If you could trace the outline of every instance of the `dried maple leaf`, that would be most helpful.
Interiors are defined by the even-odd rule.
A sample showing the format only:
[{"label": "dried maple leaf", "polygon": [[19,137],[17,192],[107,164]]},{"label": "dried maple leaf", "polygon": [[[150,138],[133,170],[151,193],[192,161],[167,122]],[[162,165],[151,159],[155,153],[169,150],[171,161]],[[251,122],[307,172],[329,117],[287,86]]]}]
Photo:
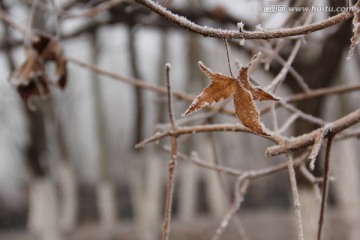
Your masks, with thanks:
[{"label": "dried maple leaf", "polygon": [[[65,57],[62,52],[62,50],[58,41],[44,37],[42,37],[37,45],[39,54],[45,63],[46,62],[54,62],[55,64],[56,69],[55,70],[55,74],[57,75],[57,79],[54,80],[61,89],[65,88],[66,82],[67,72],[66,65],[66,61]],[[36,49],[35,45],[34,46]]]},{"label": "dried maple leaf", "polygon": [[[37,41],[31,42],[31,44],[25,47],[26,55],[26,59],[14,73],[11,78],[10,82],[16,86],[20,96],[29,108],[31,106],[30,101],[32,97],[47,96],[50,92],[49,83],[54,82],[62,89],[65,87],[67,74],[65,57],[63,55],[59,44],[57,41],[44,36],[38,36],[39,38]],[[58,77],[53,81],[51,81],[45,71],[45,64],[48,62],[54,62],[56,69],[54,74]]]},{"label": "dried maple leaf", "polygon": [[259,119],[259,113],[253,101],[256,100],[260,101],[267,100],[278,100],[277,98],[258,87],[255,87],[250,84],[248,77],[248,70],[252,63],[257,59],[258,55],[256,55],[247,66],[241,68],[236,79],[219,73],[215,73],[210,69],[204,66],[202,62],[199,62],[200,69],[209,77],[211,81],[210,85],[205,88],[196,98],[182,116],[189,115],[205,106],[221,100],[222,99],[226,99],[233,95],[236,116],[243,124],[251,130],[261,135],[269,135],[262,124]]},{"label": "dried maple leaf", "polygon": [[47,83],[47,79],[44,68],[37,54],[33,49],[30,48],[26,50],[26,59],[24,63],[15,71],[11,79],[12,84],[17,85],[17,90],[19,94],[25,103],[30,107],[29,101],[31,97],[36,96],[45,96],[49,94],[49,88]]}]

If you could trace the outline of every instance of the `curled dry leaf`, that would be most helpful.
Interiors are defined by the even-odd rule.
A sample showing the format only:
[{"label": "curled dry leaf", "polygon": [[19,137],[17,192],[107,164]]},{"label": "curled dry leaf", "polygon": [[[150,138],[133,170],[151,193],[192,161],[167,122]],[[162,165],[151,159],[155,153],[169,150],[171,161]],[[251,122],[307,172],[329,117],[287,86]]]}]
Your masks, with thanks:
[{"label": "curled dry leaf", "polygon": [[[30,102],[32,97],[47,96],[50,92],[49,84],[54,83],[61,89],[65,87],[67,79],[66,59],[65,59],[58,41],[44,36],[39,36],[39,40],[33,42],[29,45],[25,47],[26,55],[26,59],[13,74],[10,80],[10,82],[16,86],[19,94],[28,107],[31,106]],[[55,73],[56,79],[51,80],[46,72],[45,64],[54,62],[55,68]]]},{"label": "curled dry leaf", "polygon": [[211,82],[196,98],[182,116],[189,115],[205,106],[233,96],[234,100],[235,113],[239,120],[248,128],[258,134],[268,136],[269,134],[264,127],[259,118],[259,113],[254,103],[254,100],[262,101],[267,100],[278,100],[277,98],[258,87],[255,87],[250,84],[248,74],[248,70],[252,63],[256,60],[259,55],[256,55],[247,66],[241,68],[236,79],[219,73],[215,73],[201,62],[199,64],[200,69],[210,78]]},{"label": "curled dry leaf", "polygon": [[356,46],[360,41],[360,1],[356,1],[358,2],[353,6],[354,13],[353,22],[352,20],[353,28],[353,36],[351,39],[351,44],[348,55],[347,59],[350,59],[352,56],[354,52]]},{"label": "curled dry leaf", "polygon": [[17,86],[18,92],[25,103],[28,103],[29,99],[33,96],[45,96],[49,94],[49,88],[47,82],[44,68],[37,54],[33,49],[30,48],[26,50],[26,59],[24,63],[15,71],[11,79],[12,83]]}]

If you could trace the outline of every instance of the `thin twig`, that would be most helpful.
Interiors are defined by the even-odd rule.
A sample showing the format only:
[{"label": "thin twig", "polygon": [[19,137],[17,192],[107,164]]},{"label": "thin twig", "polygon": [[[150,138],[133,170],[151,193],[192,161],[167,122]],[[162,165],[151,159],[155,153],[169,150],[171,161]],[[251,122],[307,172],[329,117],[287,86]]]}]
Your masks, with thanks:
[{"label": "thin twig", "polygon": [[284,38],[294,36],[302,35],[321,30],[345,21],[353,16],[353,12],[344,12],[319,22],[298,27],[281,29],[265,31],[252,31],[254,32],[244,31],[240,32],[238,31],[218,29],[198,25],[181,16],[175,14],[165,8],[157,3],[149,0],[134,0],[141,4],[167,19],[168,20],[186,30],[200,34],[204,36],[220,38],[231,39],[261,39]]},{"label": "thin twig", "polygon": [[230,221],[233,217],[236,212],[240,207],[243,200],[244,200],[244,196],[246,192],[250,182],[249,177],[249,175],[245,173],[237,179],[234,190],[235,198],[233,203],[230,207],[230,208],[224,217],[220,225],[217,229],[215,234],[212,239],[213,240],[218,240],[227,227]]},{"label": "thin twig", "polygon": [[281,70],[275,78],[271,83],[271,84],[264,89],[268,90],[274,90],[275,93],[275,91],[281,84],[284,81],[287,74],[302,44],[302,40],[300,39],[296,41],[295,45],[292,50],[288,59]]},{"label": "thin twig", "polygon": [[59,11],[57,5],[56,6],[55,0],[50,0],[52,7],[53,13],[55,16],[54,15],[55,21],[56,35],[56,39],[58,40],[60,39],[61,31],[59,16]]},{"label": "thin twig", "polygon": [[[125,77],[109,71],[103,69],[95,65],[90,64],[71,57],[67,57],[66,60],[88,70],[101,75],[129,84],[133,85],[140,88],[150,90],[157,93],[167,94],[167,90],[166,87],[163,87],[159,86],[133,78],[129,77]],[[173,90],[172,95],[177,98],[184,101],[191,102],[193,101],[195,97],[178,91],[174,91]],[[209,109],[214,110],[218,110],[223,113],[230,115],[234,115],[234,112],[226,109],[221,108],[220,111],[218,107],[210,106],[205,106]]]},{"label": "thin twig", "polygon": [[[307,168],[305,163],[302,163],[300,166],[300,171],[305,178],[306,179],[313,185],[314,193],[317,200],[321,201],[321,195],[319,185],[319,179],[314,176]],[[323,179],[321,179],[321,182],[323,182]]]},{"label": "thin twig", "polygon": [[[135,145],[135,148],[139,148],[143,147],[147,144],[161,139],[167,136],[169,136],[173,134],[181,135],[188,134],[194,134],[200,132],[212,132],[216,131],[233,132],[241,132],[255,134],[255,133],[240,124],[213,124],[209,125],[201,125],[185,127],[179,127],[175,130],[177,131],[169,130],[160,133],[156,133],[152,136],[147,139],[146,139]],[[280,136],[272,135],[270,136],[264,136],[264,138],[266,138],[270,140],[275,142],[279,142],[282,138]]]},{"label": "thin twig", "polygon": [[[164,218],[162,232],[162,240],[167,240],[170,238],[171,216],[173,198],[174,184],[174,179],[176,163],[177,147],[177,135],[172,133],[171,137],[171,141],[170,160],[168,164],[168,180],[166,198]],[[168,105],[168,114],[171,125],[173,131],[176,131],[176,124],[173,116],[172,99],[171,89],[170,82],[170,64],[166,64],[166,83],[167,87]]]},{"label": "thin twig", "polygon": [[357,129],[349,131],[345,131],[342,133],[337,135],[335,138],[336,142],[338,140],[342,140],[350,138],[360,138],[360,129]]},{"label": "thin twig", "polygon": [[[243,225],[238,216],[235,215],[235,217],[231,219],[237,231],[239,239],[244,240],[248,240],[248,237],[245,230]],[[226,199],[227,205],[228,207],[231,203],[231,200],[229,194],[228,195],[229,192],[227,188],[227,183],[225,178],[226,177],[221,174],[221,172],[217,172],[217,175],[222,187],[223,193]],[[211,147],[213,150],[213,154],[214,158],[213,159],[214,164],[219,165],[220,165],[220,159],[218,158],[217,149],[217,145],[216,140],[213,133],[209,132],[210,137]],[[209,122],[213,122],[211,120],[211,118]]]},{"label": "thin twig", "polygon": [[[185,161],[189,162],[199,167],[204,168],[211,170],[213,170],[218,172],[222,172],[228,174],[232,176],[239,176],[243,174],[244,172],[245,171],[234,169],[235,168],[230,168],[217,165],[214,164],[204,160],[200,159],[198,155],[191,156],[187,156],[186,154],[179,152],[178,151],[177,156],[178,158]],[[170,147],[168,146],[164,146],[163,148],[165,151],[170,152]]]},{"label": "thin twig", "polygon": [[[289,163],[283,162],[272,166],[259,169],[247,170],[241,170],[212,164],[206,161],[201,159],[197,156],[196,157],[192,156],[188,156],[185,154],[178,152],[177,157],[182,160],[187,161],[199,167],[220,172],[225,173],[232,176],[240,176],[244,174],[248,174],[250,179],[255,179],[267,176],[274,173],[281,171],[287,168]],[[303,154],[294,159],[293,163],[295,167],[299,166],[308,156],[308,152],[304,152]],[[163,149],[170,153],[171,149],[169,146],[164,146]]]},{"label": "thin twig", "polygon": [[172,93],[170,83],[170,71],[171,67],[170,64],[166,64],[166,82],[167,90],[168,106],[169,120],[171,125],[171,129],[174,130],[176,130],[176,124],[174,119],[173,110],[172,97]]},{"label": "thin twig", "polygon": [[170,160],[168,164],[168,179],[166,197],[165,209],[164,218],[162,229],[162,240],[168,240],[170,236],[171,218],[172,205],[173,199],[174,183],[174,179],[176,163],[177,141],[177,137],[175,136],[171,136],[171,145]]},{"label": "thin twig", "polygon": [[286,154],[286,155],[288,159],[288,168],[290,179],[291,187],[293,198],[293,200],[297,221],[298,239],[300,240],[304,240],[303,229],[301,213],[301,207],[298,190],[297,187],[296,175],[295,174],[293,158],[291,154]]},{"label": "thin twig", "polygon": [[[218,108],[218,109],[207,112],[197,113],[199,114],[188,116],[190,117],[185,118],[181,118],[176,121],[178,126],[181,125],[185,125],[192,122],[197,121],[203,120],[203,121],[213,117],[217,114],[221,108]],[[164,130],[170,128],[171,123],[160,123],[156,124],[156,130]]]},{"label": "thin twig", "polygon": [[299,114],[299,117],[310,122],[320,126],[322,126],[326,124],[326,122],[320,118],[314,116],[309,114],[305,113],[297,108],[281,100],[277,102],[282,105],[287,109],[292,112],[295,113]]},{"label": "thin twig", "polygon": [[335,94],[339,94],[351,92],[360,90],[360,85],[356,85],[348,86],[341,85],[341,86],[328,87],[324,88],[316,89],[306,93],[295,94],[289,97],[285,97],[284,100],[285,101],[289,103],[296,102],[309,99],[323,96],[327,96]]},{"label": "thin twig", "polygon": [[323,131],[318,132],[316,136],[315,137],[314,145],[313,146],[311,152],[309,156],[310,165],[309,166],[312,171],[315,169],[315,162],[316,158],[318,155],[324,139],[324,137],[330,129],[326,127],[325,127],[321,130]]},{"label": "thin twig", "polygon": [[227,61],[230,74],[233,77],[231,78],[235,78],[232,71],[231,66],[230,50],[230,47],[227,41],[227,39],[223,39],[224,44],[225,46],[227,58]]},{"label": "thin twig", "polygon": [[[37,3],[38,5],[39,0],[34,0],[31,6],[29,17],[27,24],[28,24],[26,30],[26,34],[24,36],[24,45],[27,46],[31,45],[32,37],[32,30],[34,22],[35,13],[37,9],[36,10]],[[37,13],[36,15],[38,15]]]},{"label": "thin twig", "polygon": [[[267,148],[266,153],[269,156],[274,156],[288,152],[297,150],[314,144],[316,136],[325,126],[322,128],[320,128],[309,133],[295,138],[285,143]],[[332,133],[338,133],[360,122],[360,109],[359,109],[331,123],[332,127]],[[323,137],[327,138],[330,134],[327,134]]]},{"label": "thin twig", "polygon": [[295,112],[297,113],[293,113],[287,120],[283,125],[277,132],[277,134],[281,134],[285,132],[299,117],[300,116],[299,112]]},{"label": "thin twig", "polygon": [[94,17],[99,14],[108,10],[124,2],[124,0],[110,0],[112,1],[107,1],[98,5],[97,6],[86,10],[80,13],[70,13],[64,12],[61,17],[62,19],[77,18],[82,18],[86,17],[89,18]]},{"label": "thin twig", "polygon": [[334,135],[332,134],[331,134],[328,139],[325,157],[324,174],[324,183],[323,188],[321,205],[319,221],[318,236],[318,240],[322,240],[322,233],[324,222],[325,209],[326,207],[328,193],[329,187],[329,183],[330,163],[330,156],[332,143]]},{"label": "thin twig", "polygon": [[[282,102],[290,103],[297,102],[314,98],[333,95],[334,94],[341,94],[360,90],[360,85],[353,85],[351,86],[339,86],[329,87],[312,90],[310,92],[297,94],[287,97],[282,98]],[[261,107],[260,111],[262,114],[267,112],[271,110],[271,106],[267,106],[262,108]],[[275,102],[276,106],[279,106],[279,102]]]},{"label": "thin twig", "polygon": [[278,122],[276,112],[276,106],[274,101],[272,104],[271,102],[271,114],[273,126],[273,130],[274,132],[278,132],[279,128],[278,126]]},{"label": "thin twig", "polygon": [[31,35],[29,37],[28,32],[25,28],[18,24],[12,19],[0,8],[0,19],[4,22],[10,26],[18,32],[22,34],[26,38],[31,38],[32,41],[34,41],[38,40],[38,37]]},{"label": "thin twig", "polygon": [[315,168],[315,162],[316,158],[319,154],[322,143],[323,144],[325,133],[325,131],[321,131],[316,134],[314,144],[311,150],[311,152],[309,158],[310,164],[309,166],[311,171],[313,171]]},{"label": "thin twig", "polygon": [[[71,57],[66,57],[67,61],[75,64],[81,67],[98,74],[133,85],[140,88],[150,90],[159,93],[166,94],[167,92],[166,88],[132,78],[122,76],[112,72],[103,69],[95,65],[89,64],[79,60]],[[353,86],[342,86],[325,88],[314,90],[308,93],[303,93],[294,95],[291,97],[285,98],[280,102],[295,102],[309,99],[319,97],[326,95],[345,93],[360,90],[360,85],[355,85]],[[189,95],[182,92],[177,91],[173,91],[173,95],[178,99],[190,102],[194,101],[194,96]],[[215,111],[220,111],[221,113],[234,116],[234,112],[226,109],[212,106],[205,106],[209,109]],[[266,107],[259,111],[263,113],[267,112],[270,108]],[[278,103],[275,104],[278,106]]]},{"label": "thin twig", "polygon": [[[303,42],[303,39],[301,38],[296,41],[296,42],[286,62],[283,67],[279,73],[269,86],[266,89],[270,90],[271,89],[275,92],[285,79],[287,74],[288,73],[291,66]],[[305,20],[304,24],[305,26],[309,24],[312,20],[313,13],[309,12],[309,13]],[[317,0],[315,0],[314,5],[319,1]]]},{"label": "thin twig", "polygon": [[[279,54],[277,50],[278,49],[272,49],[271,45],[266,41],[264,39],[264,43],[270,48],[263,47],[259,47],[261,51],[268,53],[270,56],[267,58],[274,58],[276,61],[284,66],[286,63],[286,62]],[[291,73],[292,75],[304,92],[309,92],[311,91],[309,87],[300,74],[291,66],[290,65],[289,71],[290,75]],[[269,63],[266,63],[267,65],[268,67]]]}]

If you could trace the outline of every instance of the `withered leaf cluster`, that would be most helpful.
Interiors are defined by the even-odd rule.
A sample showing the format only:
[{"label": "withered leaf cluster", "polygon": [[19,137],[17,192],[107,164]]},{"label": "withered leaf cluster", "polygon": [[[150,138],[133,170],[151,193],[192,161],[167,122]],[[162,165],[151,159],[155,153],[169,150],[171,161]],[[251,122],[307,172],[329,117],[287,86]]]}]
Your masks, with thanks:
[{"label": "withered leaf cluster", "polygon": [[196,98],[185,112],[184,116],[191,114],[205,106],[233,96],[236,116],[246,127],[258,134],[268,136],[269,134],[264,127],[259,118],[259,113],[254,103],[254,100],[260,101],[269,100],[278,100],[277,98],[258,87],[252,86],[249,81],[248,70],[252,63],[257,59],[258,55],[255,56],[247,66],[241,68],[236,79],[219,73],[215,73],[201,62],[199,64],[200,69],[210,78],[211,82]]},{"label": "withered leaf cluster", "polygon": [[[11,83],[15,85],[19,94],[28,107],[31,105],[30,102],[33,97],[48,96],[50,92],[50,85],[55,83],[61,90],[65,87],[67,80],[67,75],[66,60],[64,56],[60,45],[58,41],[45,36],[38,36],[38,39],[25,46],[26,58],[24,62],[17,68],[10,79]],[[54,64],[55,68],[55,79],[51,79],[47,73],[46,68],[46,64]]]}]

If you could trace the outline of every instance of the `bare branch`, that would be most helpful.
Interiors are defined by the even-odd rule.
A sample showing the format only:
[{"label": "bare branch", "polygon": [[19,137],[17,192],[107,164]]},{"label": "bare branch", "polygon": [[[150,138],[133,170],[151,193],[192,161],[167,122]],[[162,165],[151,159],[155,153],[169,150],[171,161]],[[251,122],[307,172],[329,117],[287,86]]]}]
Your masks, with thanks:
[{"label": "bare branch", "polygon": [[[304,162],[300,166],[300,171],[305,178],[306,179],[313,185],[314,193],[317,200],[321,201],[321,196],[320,189],[318,184],[320,181],[320,179],[316,178],[307,168]],[[324,179],[321,179],[321,183],[323,180]]]},{"label": "bare branch", "polygon": [[360,129],[356,129],[356,130],[349,131],[345,131],[342,133],[337,135],[335,138],[336,141],[341,140],[347,139],[350,138],[359,138],[360,136]]},{"label": "bare branch", "polygon": [[299,112],[295,112],[297,113],[293,113],[287,120],[283,125],[277,132],[278,134],[282,134],[284,132],[298,119],[300,115]]},{"label": "bare branch", "polygon": [[338,86],[323,88],[312,90],[309,92],[292,95],[292,96],[284,98],[285,101],[289,103],[296,102],[309,99],[323,96],[327,96],[335,94],[339,94],[351,92],[360,90],[360,85],[346,86],[340,85],[342,86]]},{"label": "bare branch", "polygon": [[265,39],[282,38],[294,36],[302,35],[321,30],[345,21],[353,16],[353,12],[344,12],[342,13],[322,21],[316,23],[292,28],[275,30],[263,31],[256,31],[250,32],[246,31],[242,32],[229,30],[216,29],[214,28],[201,26],[194,23],[181,16],[175,14],[168,10],[162,6],[150,0],[134,0],[162,16],[173,23],[189,31],[193,32],[198,33],[204,36],[220,38],[231,39]]},{"label": "bare branch", "polygon": [[328,139],[328,141],[326,151],[325,159],[324,172],[325,170],[324,179],[324,183],[323,188],[321,205],[319,223],[318,234],[318,238],[316,239],[321,240],[322,238],[322,231],[324,223],[324,219],[325,211],[327,200],[329,185],[330,162],[330,155],[332,143],[334,135],[331,134]]},{"label": "bare branch", "polygon": [[229,43],[228,45],[227,39],[223,39],[224,44],[226,49],[227,61],[230,74],[233,77],[231,78],[235,78],[232,71],[231,66],[230,48]]},{"label": "bare branch", "polygon": [[[125,83],[133,85],[137,87],[153,91],[158,93],[167,94],[167,90],[166,87],[163,87],[159,86],[132,78],[128,77],[125,77],[109,71],[103,69],[95,65],[89,64],[73,58],[71,57],[66,57],[67,61],[75,64],[88,70],[101,75],[117,80],[121,81]],[[173,90],[172,95],[181,100],[187,101],[188,102],[192,102],[194,99],[194,97],[178,91],[174,91]],[[231,111],[221,108],[220,111],[218,107],[209,106],[205,106],[209,109],[214,110],[218,110],[223,113],[230,115],[234,115],[236,114],[232,111]]]},{"label": "bare branch", "polygon": [[162,240],[168,240],[170,236],[171,215],[173,198],[174,184],[174,179],[176,163],[177,141],[177,137],[175,136],[171,136],[171,143],[170,160],[168,164],[168,180],[166,197],[165,210],[163,226]]},{"label": "bare branch", "polygon": [[[171,138],[170,160],[168,164],[168,181],[166,197],[165,210],[163,226],[162,233],[162,240],[168,240],[170,237],[171,214],[172,208],[173,197],[174,187],[174,179],[176,163],[177,147],[177,135],[172,133]],[[176,132],[176,124],[173,116],[172,99],[170,80],[170,64],[166,64],[166,83],[167,87],[168,105],[168,112],[169,120],[171,124],[172,131]]]},{"label": "bare branch", "polygon": [[[313,131],[309,133],[295,138],[285,143],[275,146],[269,147],[266,151],[266,155],[270,156],[274,156],[282,154],[288,152],[297,150],[314,144],[317,135],[321,130],[322,132],[324,127]],[[332,125],[332,133],[338,133],[360,122],[360,109],[359,109],[331,123]],[[329,132],[323,137],[328,138],[329,136]]]},{"label": "bare branch", "polygon": [[[234,169],[235,168],[230,168],[217,165],[211,163],[203,160],[201,159],[196,155],[192,156],[188,156],[183,153],[178,152],[177,155],[178,158],[185,161],[192,163],[197,166],[211,170],[212,170],[225,173],[231,175],[235,176],[239,176],[243,174],[244,172],[245,171]],[[168,152],[170,152],[170,148],[167,146],[166,145],[163,149]]]},{"label": "bare branch", "polygon": [[110,0],[112,1],[107,1],[98,5],[97,6],[83,11],[83,12],[75,14],[64,12],[62,15],[62,19],[77,18],[85,17],[89,18],[94,17],[99,14],[103,12],[124,2],[126,0]]},{"label": "bare branch", "polygon": [[[155,133],[155,135],[135,145],[135,148],[140,148],[149,143],[153,142],[170,135],[174,134],[178,135],[191,134],[202,132],[212,132],[216,131],[233,132],[242,132],[254,134],[256,135],[255,133],[251,131],[247,128],[239,124],[213,124],[211,125],[200,125],[188,127],[178,127],[176,131],[169,130],[161,133]],[[266,138],[272,141],[277,142],[281,141],[282,138],[279,136],[272,135],[270,136],[264,136],[264,138]]]},{"label": "bare branch", "polygon": [[245,173],[237,179],[234,190],[235,198],[233,203],[230,207],[230,208],[224,217],[220,225],[217,229],[215,234],[212,240],[219,240],[221,235],[227,227],[230,221],[233,217],[236,212],[240,207],[243,200],[244,200],[244,196],[246,192],[250,182],[249,177],[249,175]]},{"label": "bare branch", "polygon": [[309,164],[310,170],[314,170],[315,166],[315,162],[316,158],[318,155],[325,136],[330,130],[331,132],[331,126],[327,125],[319,132],[317,134],[315,137],[314,146],[313,144],[312,150],[309,157],[310,165]]},{"label": "bare branch", "polygon": [[287,74],[301,46],[302,42],[302,40],[300,39],[296,41],[295,45],[292,50],[288,59],[279,73],[271,83],[268,87],[264,88],[267,90],[274,90],[275,93],[275,91],[281,84],[284,81]]},{"label": "bare branch", "polygon": [[[341,94],[360,90],[360,85],[353,85],[351,86],[339,86],[329,87],[312,90],[308,92],[291,95],[292,96],[282,98],[282,102],[290,103],[297,102],[314,98],[333,95],[334,94]],[[268,112],[270,109],[271,111],[271,106],[267,106],[260,109],[261,114],[262,113]],[[279,106],[279,102],[275,102],[276,106]]]},{"label": "bare branch", "polygon": [[[103,69],[97,66],[83,62],[77,59],[71,57],[67,57],[67,61],[75,64],[88,70],[101,75],[117,80],[145,89],[153,91],[158,93],[167,94],[167,88],[155,85],[132,78],[125,77],[109,71]],[[356,85],[352,86],[343,86],[324,88],[315,90],[311,90],[311,92],[298,94],[291,97],[285,98],[280,102],[294,102],[313,98],[332,94],[343,93],[360,90],[360,85]],[[194,96],[188,95],[182,92],[177,91],[173,91],[173,95],[178,99],[190,102],[194,101]],[[220,111],[221,113],[234,116],[235,114],[234,112],[221,107],[207,106],[205,107],[209,109],[215,111]],[[259,112],[263,113],[267,112],[270,108],[266,107],[262,109]],[[290,106],[294,109],[296,108]],[[320,126],[322,124],[319,122]],[[324,122],[321,123],[324,124]]]},{"label": "bare branch", "polygon": [[23,27],[18,24],[13,20],[0,8],[0,19],[7,24],[27,38],[31,38],[32,41],[36,41],[39,39],[35,36],[31,35],[29,35],[27,30]]},{"label": "bare branch", "polygon": [[[286,63],[286,61],[280,56],[278,52],[280,50],[276,49],[272,49],[272,48],[271,44],[264,40],[263,39],[263,43],[268,47],[260,47],[260,50],[267,53],[268,54],[268,58],[266,62],[265,69],[268,70],[269,68],[271,59],[274,58],[276,61],[284,66]],[[292,74],[292,75],[304,92],[307,92],[311,91],[309,87],[300,74],[290,65],[289,69],[289,73]]]},{"label": "bare branch", "polygon": [[278,102],[291,112],[299,114],[299,118],[300,116],[301,118],[317,125],[322,126],[326,124],[326,122],[320,118],[318,118],[312,115],[304,113],[304,112],[289,104],[283,101],[278,101]]},{"label": "bare branch", "polygon": [[[179,159],[187,161],[194,164],[194,165],[216,171],[225,173],[229,175],[236,176],[240,176],[244,174],[248,174],[250,179],[254,179],[261,178],[285,169],[288,167],[288,163],[284,162],[268,167],[259,169],[249,170],[240,170],[227,167],[220,166],[218,165],[212,164],[203,160],[198,157],[191,156],[191,157],[179,152],[178,151],[177,156]],[[308,152],[306,152],[292,161],[295,167],[299,166],[308,156]],[[168,146],[166,146],[162,148],[169,153],[172,149]]]},{"label": "bare branch", "polygon": [[167,88],[168,106],[169,120],[171,125],[171,129],[174,130],[176,130],[176,124],[174,118],[172,102],[172,94],[170,82],[170,71],[171,67],[169,63],[167,64],[166,65],[166,84]]},{"label": "bare branch", "polygon": [[303,231],[302,219],[301,214],[301,207],[298,190],[297,187],[297,183],[295,174],[293,158],[290,154],[286,154],[286,155],[288,159],[288,168],[290,179],[291,187],[293,198],[294,207],[297,220],[298,238],[300,240],[304,240]]}]

